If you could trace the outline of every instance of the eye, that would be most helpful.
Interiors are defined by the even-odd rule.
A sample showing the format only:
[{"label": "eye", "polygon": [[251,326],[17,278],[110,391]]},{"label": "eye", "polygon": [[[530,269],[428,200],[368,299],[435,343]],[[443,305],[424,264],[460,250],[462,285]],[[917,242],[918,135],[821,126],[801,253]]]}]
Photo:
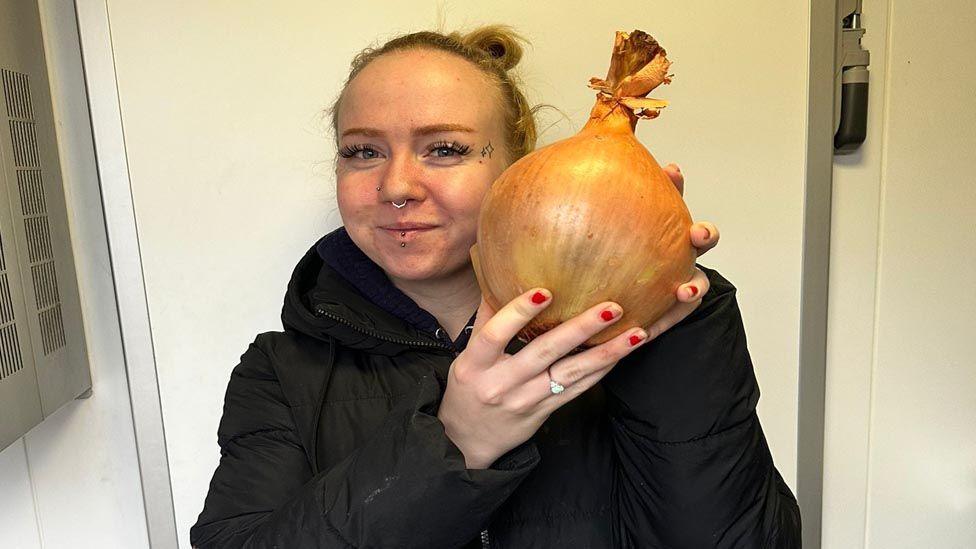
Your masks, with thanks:
[{"label": "eye", "polygon": [[375,159],[380,157],[380,153],[370,145],[366,144],[355,144],[357,145],[345,146],[339,152],[339,156],[343,158],[355,158],[365,160]]},{"label": "eye", "polygon": [[443,141],[432,144],[429,149],[429,154],[436,158],[445,158],[457,156],[465,156],[471,151],[469,146],[453,142],[445,142]]}]

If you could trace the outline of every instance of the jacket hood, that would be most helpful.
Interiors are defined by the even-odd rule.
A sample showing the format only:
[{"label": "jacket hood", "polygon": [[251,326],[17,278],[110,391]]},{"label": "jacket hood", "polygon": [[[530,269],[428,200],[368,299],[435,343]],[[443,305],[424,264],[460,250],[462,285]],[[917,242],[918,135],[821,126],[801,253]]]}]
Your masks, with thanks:
[{"label": "jacket hood", "polygon": [[368,350],[375,354],[394,355],[412,349],[440,350],[451,352],[450,348],[434,336],[416,328],[379,307],[364,296],[340,274],[323,260],[317,249],[320,243],[332,234],[325,236],[309,248],[294,269],[286,291],[281,317],[284,328],[294,330],[316,338],[326,340],[333,339],[342,345],[356,350]]}]

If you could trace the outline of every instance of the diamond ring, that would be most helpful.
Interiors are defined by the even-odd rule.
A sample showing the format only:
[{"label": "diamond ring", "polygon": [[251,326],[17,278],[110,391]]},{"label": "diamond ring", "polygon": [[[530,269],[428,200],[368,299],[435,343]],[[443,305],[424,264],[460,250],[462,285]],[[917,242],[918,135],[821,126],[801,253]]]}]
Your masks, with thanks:
[{"label": "diamond ring", "polygon": [[550,380],[550,390],[552,394],[557,395],[564,391],[565,387],[554,380]]}]

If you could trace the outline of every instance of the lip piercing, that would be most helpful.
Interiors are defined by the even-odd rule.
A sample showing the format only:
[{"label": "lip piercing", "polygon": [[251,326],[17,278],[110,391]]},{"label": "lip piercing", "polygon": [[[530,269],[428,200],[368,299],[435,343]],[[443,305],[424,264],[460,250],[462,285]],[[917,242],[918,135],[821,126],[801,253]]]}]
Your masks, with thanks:
[{"label": "lip piercing", "polygon": [[406,206],[407,201],[405,200],[404,199],[403,203],[399,204],[395,202],[390,201],[396,208],[400,209]]}]

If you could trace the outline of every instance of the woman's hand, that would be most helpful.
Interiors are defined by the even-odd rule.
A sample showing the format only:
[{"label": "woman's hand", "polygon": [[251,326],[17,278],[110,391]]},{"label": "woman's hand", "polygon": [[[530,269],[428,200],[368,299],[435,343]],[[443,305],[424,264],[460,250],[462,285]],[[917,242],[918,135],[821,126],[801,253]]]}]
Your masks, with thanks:
[{"label": "woman's hand", "polygon": [[[655,338],[678,323],[693,312],[701,303],[702,298],[710,287],[707,277],[701,270],[696,267],[693,277],[690,281],[680,286],[676,292],[677,302],[647,330],[650,340]],[[708,222],[695,222],[690,229],[692,244],[696,249],[699,257],[717,245],[720,235],[716,226]],[[665,172],[671,179],[678,191],[683,197],[684,183],[684,178],[677,164],[672,163],[663,168]]]},{"label": "woman's hand", "polygon": [[[623,311],[617,303],[607,302],[599,304],[537,337],[515,355],[506,354],[505,349],[510,340],[552,301],[551,293],[537,288],[519,296],[496,312],[483,300],[478,310],[475,325],[467,347],[455,360],[450,369],[447,385],[438,414],[448,436],[465,456],[466,466],[473,469],[486,468],[504,453],[529,439],[553,412],[597,383],[622,358],[646,341],[646,332],[639,328],[633,328],[602,344],[571,356],[565,356],[597,333],[619,320]],[[550,380],[556,380],[564,386],[564,391],[558,394],[551,393]]]}]

